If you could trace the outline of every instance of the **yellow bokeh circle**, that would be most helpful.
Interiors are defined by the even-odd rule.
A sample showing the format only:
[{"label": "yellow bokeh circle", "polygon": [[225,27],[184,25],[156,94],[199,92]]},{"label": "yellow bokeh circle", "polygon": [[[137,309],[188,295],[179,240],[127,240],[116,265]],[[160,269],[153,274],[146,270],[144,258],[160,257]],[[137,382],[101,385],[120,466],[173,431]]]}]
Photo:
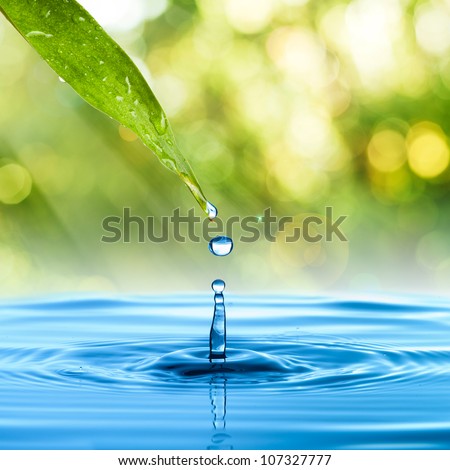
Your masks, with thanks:
[{"label": "yellow bokeh circle", "polygon": [[404,137],[399,133],[393,130],[386,129],[375,133],[372,137],[367,148],[367,154],[370,164],[377,170],[383,172],[392,172],[400,168],[406,160],[406,147]]},{"label": "yellow bokeh circle", "polygon": [[449,163],[450,157],[446,136],[438,125],[425,122],[417,125],[412,128],[408,136],[408,159],[409,165],[413,172],[423,178],[433,178],[445,171]]}]

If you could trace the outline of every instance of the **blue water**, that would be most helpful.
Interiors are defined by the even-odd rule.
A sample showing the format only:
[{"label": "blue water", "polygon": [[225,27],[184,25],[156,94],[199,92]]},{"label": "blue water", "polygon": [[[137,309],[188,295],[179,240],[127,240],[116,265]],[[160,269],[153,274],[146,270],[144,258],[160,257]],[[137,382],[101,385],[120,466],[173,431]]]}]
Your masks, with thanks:
[{"label": "blue water", "polygon": [[423,298],[410,298],[405,302],[390,303],[316,298],[227,296],[227,362],[208,362],[212,304],[210,294],[199,296],[142,297],[87,299],[50,298],[24,302],[2,302],[0,316],[0,449],[413,449],[450,449],[450,304]]}]

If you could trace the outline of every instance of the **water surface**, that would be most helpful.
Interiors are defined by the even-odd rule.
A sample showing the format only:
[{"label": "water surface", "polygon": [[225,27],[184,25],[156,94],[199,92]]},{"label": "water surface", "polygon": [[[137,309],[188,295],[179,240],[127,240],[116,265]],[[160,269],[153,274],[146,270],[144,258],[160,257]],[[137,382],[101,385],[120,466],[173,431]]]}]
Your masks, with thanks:
[{"label": "water surface", "polygon": [[450,449],[450,303],[417,297],[393,302],[291,297],[245,297],[227,296],[227,361],[209,361],[209,334],[213,309],[211,297],[207,294],[200,296],[182,296],[74,299],[56,298],[2,302],[0,316],[0,449],[418,449]]}]

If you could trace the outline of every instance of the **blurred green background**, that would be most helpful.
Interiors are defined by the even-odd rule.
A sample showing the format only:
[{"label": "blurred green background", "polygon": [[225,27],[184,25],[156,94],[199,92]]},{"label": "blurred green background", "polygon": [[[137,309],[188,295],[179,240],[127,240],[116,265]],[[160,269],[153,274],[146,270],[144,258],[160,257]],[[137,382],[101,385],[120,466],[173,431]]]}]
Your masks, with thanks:
[{"label": "blurred green background", "polygon": [[203,215],[179,178],[166,170],[133,134],[83,102],[44,62],[4,18],[0,18],[0,275],[1,295],[13,296],[70,291],[158,292],[206,291],[214,277],[224,277],[231,292],[314,292],[318,291],[363,292],[414,291],[447,292],[450,281],[449,215],[450,51],[450,0],[419,1],[403,0],[197,0],[85,0],[81,2],[135,60],[166,110],[181,149],[189,159],[206,194],[225,219],[233,215],[260,215],[269,205],[276,215],[325,214],[325,206],[333,206],[335,215],[349,215],[342,228],[350,242],[285,244],[282,237],[276,242],[236,243],[234,252],[227,258],[214,258],[203,243],[101,243],[103,217],[121,214],[125,206],[141,217],[170,215],[176,207]]}]

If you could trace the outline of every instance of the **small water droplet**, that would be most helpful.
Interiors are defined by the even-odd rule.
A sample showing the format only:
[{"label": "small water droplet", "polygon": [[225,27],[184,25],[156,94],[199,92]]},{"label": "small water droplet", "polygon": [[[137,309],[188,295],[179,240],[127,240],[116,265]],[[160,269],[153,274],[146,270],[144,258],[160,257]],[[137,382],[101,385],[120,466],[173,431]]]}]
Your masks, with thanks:
[{"label": "small water droplet", "polygon": [[167,158],[163,158],[165,159],[162,159],[162,162],[167,168],[176,173],[177,171],[177,169],[175,163],[172,159]]},{"label": "small water droplet", "polygon": [[207,200],[206,207],[206,212],[209,219],[212,220],[217,217],[218,213],[218,211],[216,207],[211,203],[208,201]]},{"label": "small water droplet", "polygon": [[61,77],[60,76],[58,77],[60,82],[65,83],[65,80]]},{"label": "small water droplet", "polygon": [[116,96],[116,100],[120,102],[121,102],[125,99],[121,96]]},{"label": "small water droplet", "polygon": [[163,135],[166,133],[167,129],[167,120],[164,114],[158,115],[158,113],[154,111],[150,111],[150,122],[158,134],[159,135]]},{"label": "small water droplet", "polygon": [[218,236],[209,241],[209,248],[210,252],[217,256],[226,256],[232,252],[233,246],[233,242],[231,238],[224,236]]},{"label": "small water droplet", "polygon": [[145,138],[149,141],[147,145],[155,151],[159,153],[162,153],[162,149],[159,145],[154,142],[152,138],[149,134],[145,134]]},{"label": "small water droplet", "polygon": [[99,63],[99,65],[103,65],[104,63],[104,61],[100,60]]},{"label": "small water droplet", "polygon": [[126,75],[125,80],[127,87],[127,93],[130,94],[131,92],[131,85],[128,75],[127,77]]},{"label": "small water droplet", "polygon": [[28,37],[30,37],[41,36],[46,38],[50,38],[54,36],[52,34],[48,34],[40,31],[31,31],[25,35]]},{"label": "small water droplet", "polygon": [[80,22],[84,22],[86,21],[84,17],[80,16],[77,12],[76,14],[74,14],[72,18],[74,22],[78,23]]},{"label": "small water droplet", "polygon": [[226,285],[224,281],[220,279],[217,279],[213,281],[211,285],[212,288],[215,293],[222,293],[224,290]]},{"label": "small water droplet", "polygon": [[160,120],[161,129],[165,132],[167,128],[168,124],[166,116],[163,114],[162,113]]}]

